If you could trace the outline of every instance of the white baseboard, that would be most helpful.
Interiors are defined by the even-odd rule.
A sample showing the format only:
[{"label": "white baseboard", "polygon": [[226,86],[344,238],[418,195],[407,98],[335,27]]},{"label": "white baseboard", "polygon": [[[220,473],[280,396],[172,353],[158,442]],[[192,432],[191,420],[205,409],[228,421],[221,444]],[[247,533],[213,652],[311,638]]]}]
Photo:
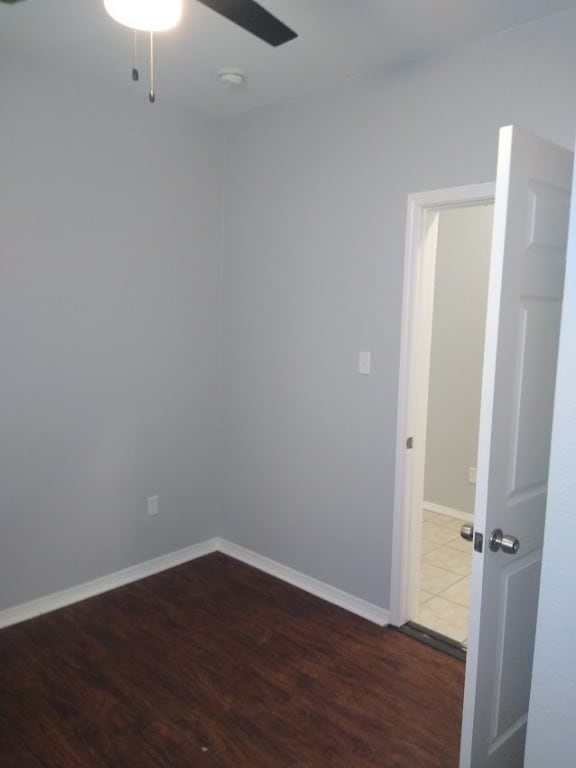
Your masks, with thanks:
[{"label": "white baseboard", "polygon": [[200,543],[153,559],[62,591],[57,592],[5,610],[0,611],[0,629],[10,626],[98,595],[119,587],[144,578],[216,551],[218,540],[214,538]]},{"label": "white baseboard", "polygon": [[389,624],[389,611],[338,589],[231,542],[216,537],[200,543],[159,557],[68,589],[7,609],[0,611],[0,629],[4,628],[76,603],[193,560],[216,551],[220,552],[246,563],[331,603],[382,626]]},{"label": "white baseboard", "polygon": [[472,522],[475,516],[471,513],[431,502],[425,501],[423,503],[423,509],[436,513],[451,517],[468,522]]},{"label": "white baseboard", "polygon": [[218,549],[223,553],[257,568],[290,584],[379,625],[384,626],[389,623],[389,611],[304,574],[284,565],[224,539],[219,539]]}]

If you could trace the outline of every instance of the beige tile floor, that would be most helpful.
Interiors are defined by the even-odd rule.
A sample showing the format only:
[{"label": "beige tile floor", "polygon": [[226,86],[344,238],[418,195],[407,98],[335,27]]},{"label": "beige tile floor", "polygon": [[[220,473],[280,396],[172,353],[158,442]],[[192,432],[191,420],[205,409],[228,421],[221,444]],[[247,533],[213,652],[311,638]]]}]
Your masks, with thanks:
[{"label": "beige tile floor", "polygon": [[424,510],[423,519],[420,595],[419,608],[416,622],[461,643],[466,642],[468,625],[468,608],[472,554],[472,544],[459,537],[462,521],[448,516]]}]

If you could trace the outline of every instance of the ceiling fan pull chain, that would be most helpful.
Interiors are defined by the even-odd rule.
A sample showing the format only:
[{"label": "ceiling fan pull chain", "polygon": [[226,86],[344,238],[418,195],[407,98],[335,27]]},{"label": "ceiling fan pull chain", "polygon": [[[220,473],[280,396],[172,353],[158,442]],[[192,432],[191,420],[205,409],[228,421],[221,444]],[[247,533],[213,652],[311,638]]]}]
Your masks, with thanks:
[{"label": "ceiling fan pull chain", "polygon": [[152,104],[155,102],[154,79],[154,33],[150,31],[150,82],[149,100]]},{"label": "ceiling fan pull chain", "polygon": [[138,52],[138,33],[136,29],[134,31],[134,57],[132,73],[132,80],[136,83],[139,79],[139,71],[137,66]]}]

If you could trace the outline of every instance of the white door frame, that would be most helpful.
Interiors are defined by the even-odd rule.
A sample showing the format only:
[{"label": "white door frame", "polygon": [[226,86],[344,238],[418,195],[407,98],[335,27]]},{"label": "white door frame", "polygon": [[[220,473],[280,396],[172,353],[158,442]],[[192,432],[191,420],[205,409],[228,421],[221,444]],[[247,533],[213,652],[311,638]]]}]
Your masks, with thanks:
[{"label": "white door frame", "polygon": [[[403,297],[397,428],[390,613],[390,622],[398,627],[411,619],[417,599],[414,572],[419,563],[422,511],[413,503],[414,489],[419,486],[422,494],[424,471],[424,440],[427,411],[427,387],[415,386],[415,381],[425,381],[429,374],[431,324],[435,270],[436,229],[438,223],[430,220],[430,215],[443,209],[494,202],[495,183],[485,183],[435,190],[408,196],[407,227]],[[406,443],[408,437],[414,437],[414,448],[408,451]],[[427,332],[417,333],[423,324]],[[426,238],[426,226],[430,229]]]}]

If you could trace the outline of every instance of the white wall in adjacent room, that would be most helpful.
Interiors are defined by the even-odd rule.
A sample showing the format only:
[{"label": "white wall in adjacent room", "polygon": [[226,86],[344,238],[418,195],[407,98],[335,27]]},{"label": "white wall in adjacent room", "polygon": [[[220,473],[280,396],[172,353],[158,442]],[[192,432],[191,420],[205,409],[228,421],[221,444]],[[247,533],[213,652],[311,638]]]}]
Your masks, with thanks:
[{"label": "white wall in adjacent room", "polygon": [[488,281],[493,215],[493,205],[477,205],[442,210],[439,214],[430,359],[424,490],[424,502],[471,514],[474,510],[475,485],[469,481],[469,468],[476,468]]}]

